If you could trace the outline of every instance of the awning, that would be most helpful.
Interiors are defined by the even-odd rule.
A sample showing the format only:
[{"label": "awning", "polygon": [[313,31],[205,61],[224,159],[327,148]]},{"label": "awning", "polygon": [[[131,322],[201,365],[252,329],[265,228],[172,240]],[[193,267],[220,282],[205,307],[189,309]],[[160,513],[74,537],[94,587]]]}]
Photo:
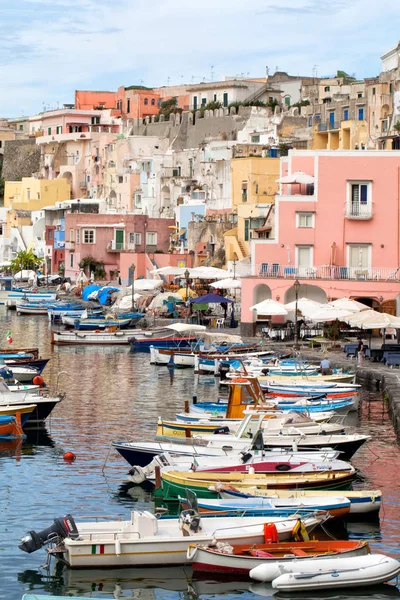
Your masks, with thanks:
[{"label": "awning", "polygon": [[258,232],[269,231],[271,230],[271,226],[262,226],[264,227],[254,229],[254,231]]}]

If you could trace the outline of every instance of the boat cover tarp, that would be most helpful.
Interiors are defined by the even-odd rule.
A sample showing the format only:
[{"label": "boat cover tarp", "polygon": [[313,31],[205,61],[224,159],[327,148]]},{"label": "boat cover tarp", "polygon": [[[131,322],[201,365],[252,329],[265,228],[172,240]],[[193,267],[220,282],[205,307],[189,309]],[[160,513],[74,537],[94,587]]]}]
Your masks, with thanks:
[{"label": "boat cover tarp", "polygon": [[94,292],[100,290],[102,286],[96,285],[88,285],[82,289],[82,299],[84,300],[88,300],[89,296]]},{"label": "boat cover tarp", "polygon": [[107,300],[112,293],[121,291],[120,290],[120,289],[115,287],[109,286],[105,286],[98,291],[97,297],[101,305],[105,305],[107,304]]}]

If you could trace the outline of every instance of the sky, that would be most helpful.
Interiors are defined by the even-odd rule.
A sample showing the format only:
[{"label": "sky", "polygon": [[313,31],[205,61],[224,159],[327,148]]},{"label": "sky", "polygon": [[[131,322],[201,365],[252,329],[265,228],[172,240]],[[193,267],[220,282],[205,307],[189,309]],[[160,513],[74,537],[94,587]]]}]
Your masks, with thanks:
[{"label": "sky", "polygon": [[197,2],[186,0],[0,0],[0,118],[30,115],[74,101],[74,89],[115,90],[120,86],[138,85],[155,86],[217,80],[227,76],[249,75],[263,77],[267,66],[272,74],[277,68],[293,75],[324,76],[335,74],[338,69],[360,78],[377,75],[380,70],[380,55],[397,44],[400,38],[400,2],[385,0],[204,0]]}]

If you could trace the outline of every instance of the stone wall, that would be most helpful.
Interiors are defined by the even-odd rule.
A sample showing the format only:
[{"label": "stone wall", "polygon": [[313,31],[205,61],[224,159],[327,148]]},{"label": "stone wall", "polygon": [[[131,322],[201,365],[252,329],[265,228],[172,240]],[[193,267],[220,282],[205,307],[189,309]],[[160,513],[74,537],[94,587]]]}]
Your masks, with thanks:
[{"label": "stone wall", "polygon": [[190,221],[188,228],[188,249],[194,251],[196,250],[196,245],[200,242],[205,242],[207,245],[207,249],[209,257],[210,258],[215,255],[220,256],[220,250],[224,251],[224,233],[232,228],[233,224],[227,221],[211,221],[206,220],[202,221]]},{"label": "stone wall", "polygon": [[33,173],[37,173],[40,168],[40,161],[41,149],[36,143],[36,139],[26,139],[20,140],[7,141],[5,144],[3,166],[3,176],[6,181],[18,181],[25,177],[31,177]]}]

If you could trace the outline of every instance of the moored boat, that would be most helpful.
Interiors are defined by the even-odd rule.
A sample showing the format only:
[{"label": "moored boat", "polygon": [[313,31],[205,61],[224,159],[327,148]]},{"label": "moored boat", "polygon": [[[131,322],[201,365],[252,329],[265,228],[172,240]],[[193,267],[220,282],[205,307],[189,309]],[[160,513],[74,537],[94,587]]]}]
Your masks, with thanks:
[{"label": "moored boat", "polygon": [[265,572],[269,571],[275,566],[292,562],[294,559],[300,563],[305,559],[331,559],[363,556],[370,553],[367,541],[319,541],[314,540],[302,542],[281,542],[258,544],[253,546],[245,545],[230,546],[226,544],[222,547],[191,545],[188,550],[188,557],[192,564],[193,572],[204,572],[216,574],[248,575],[252,569],[259,568],[257,573],[261,572],[261,566],[266,565]]},{"label": "moored boat", "polygon": [[129,329],[119,330],[114,327],[109,327],[109,330],[95,331],[82,331],[78,330],[57,332],[52,330],[51,343],[57,345],[79,345],[83,344],[98,345],[128,345],[134,329]]}]

